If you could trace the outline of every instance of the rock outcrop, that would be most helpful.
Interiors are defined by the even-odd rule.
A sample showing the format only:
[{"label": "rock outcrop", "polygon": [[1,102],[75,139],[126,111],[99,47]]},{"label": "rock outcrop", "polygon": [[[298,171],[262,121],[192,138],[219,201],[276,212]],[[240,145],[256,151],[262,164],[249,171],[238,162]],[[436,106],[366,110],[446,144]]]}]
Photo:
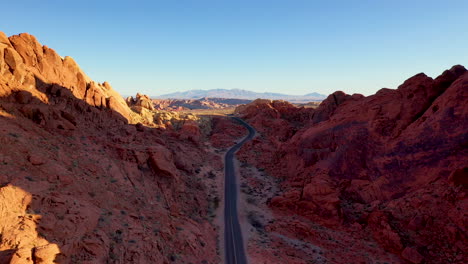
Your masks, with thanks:
[{"label": "rock outcrop", "polygon": [[251,102],[251,100],[241,99],[219,98],[201,98],[199,99],[153,99],[152,101],[158,111],[159,110],[175,111],[209,109],[216,109],[233,108],[243,104],[247,104]]},{"label": "rock outcrop", "polygon": [[141,109],[144,108],[150,110],[155,110],[153,103],[148,95],[143,95],[139,93],[137,93],[136,96],[136,98],[130,97],[127,98],[126,101],[129,107],[138,112],[141,112]]},{"label": "rock outcrop", "polygon": [[[196,124],[182,122],[177,131],[168,128],[164,129],[154,124],[155,118],[153,112],[147,125],[140,123],[145,117],[130,109],[125,101],[107,82],[101,84],[90,80],[71,57],[62,58],[53,50],[40,44],[32,35],[22,34],[8,38],[0,31],[0,263],[87,263],[219,263],[217,236],[217,228],[212,221],[212,193],[202,181],[210,174],[221,171],[219,156],[208,152],[197,143],[201,133]],[[137,104],[152,112],[149,99],[140,95]]]},{"label": "rock outcrop", "polygon": [[[358,225],[363,228],[361,232],[370,236],[387,252],[391,252],[412,263],[461,263],[468,258],[467,215],[466,165],[468,161],[467,143],[468,111],[468,72],[463,66],[457,65],[433,79],[421,73],[413,76],[396,89],[381,89],[373,96],[349,95],[339,92],[332,94],[315,109],[303,109],[285,105],[283,111],[274,106],[274,102],[256,101],[249,105],[237,108],[237,112],[263,133],[263,137],[254,141],[241,151],[240,156],[244,162],[252,163],[282,180],[282,193],[271,198],[269,205],[273,210],[290,211],[314,221],[349,234],[349,227]],[[305,113],[307,118],[292,118],[283,113]]]},{"label": "rock outcrop", "polygon": [[47,103],[54,97],[60,97],[65,98],[73,96],[75,98],[84,100],[88,105],[96,107],[98,109],[107,109],[111,112],[121,116],[125,121],[130,121],[129,109],[121,96],[106,82],[102,84],[94,82],[85,74],[71,57],[62,58],[53,50],[40,44],[34,36],[25,33],[8,38],[2,33],[0,45],[0,97],[6,97],[16,93],[20,93],[20,95],[15,96],[19,102],[25,104],[27,99],[26,94],[29,93],[43,103]]}]

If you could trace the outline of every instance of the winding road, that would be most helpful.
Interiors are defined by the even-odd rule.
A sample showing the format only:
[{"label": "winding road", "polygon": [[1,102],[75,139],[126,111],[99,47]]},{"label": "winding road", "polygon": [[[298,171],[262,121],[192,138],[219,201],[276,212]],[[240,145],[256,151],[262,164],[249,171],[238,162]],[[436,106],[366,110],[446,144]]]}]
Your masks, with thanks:
[{"label": "winding road", "polygon": [[249,135],[228,150],[225,156],[225,188],[224,211],[224,232],[225,254],[225,264],[246,264],[247,262],[240,225],[238,219],[237,203],[238,193],[238,187],[236,177],[234,162],[234,153],[239,150],[244,143],[252,139],[256,133],[253,127],[249,125],[241,119],[236,117],[230,117],[237,121],[249,130]]}]

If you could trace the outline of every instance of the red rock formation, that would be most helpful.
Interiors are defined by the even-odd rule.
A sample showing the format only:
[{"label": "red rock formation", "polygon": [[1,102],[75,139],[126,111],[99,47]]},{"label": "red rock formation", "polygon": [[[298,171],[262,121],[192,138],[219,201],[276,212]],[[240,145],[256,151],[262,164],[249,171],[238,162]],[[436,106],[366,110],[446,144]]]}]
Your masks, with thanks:
[{"label": "red rock formation", "polygon": [[[0,263],[51,263],[55,260],[60,263],[217,263],[221,260],[217,253],[217,229],[211,222],[211,204],[207,188],[202,182],[206,175],[193,172],[203,167],[207,172],[220,170],[220,158],[172,131],[130,124],[141,119],[106,82],[102,84],[91,81],[70,57],[61,58],[56,52],[42,45],[31,35],[22,34],[8,38],[0,31]],[[181,129],[192,136],[197,136],[195,128],[188,123]]]},{"label": "red rock formation", "polygon": [[127,103],[129,107],[131,107],[138,112],[141,112],[141,108],[144,108],[150,110],[155,110],[153,103],[148,95],[143,95],[137,92],[135,100],[133,97],[128,97],[126,100]]},{"label": "red rock formation", "polygon": [[[462,263],[468,259],[467,214],[466,174],[467,154],[466,146],[468,121],[468,71],[458,64],[435,79],[420,73],[407,80],[395,90],[381,89],[373,96],[349,95],[339,92],[332,94],[315,110],[309,109],[308,117],[295,123],[286,113],[305,111],[288,105],[281,112],[270,102],[255,102],[236,111],[262,132],[262,136],[241,151],[240,156],[243,161],[251,163],[284,180],[281,195],[271,198],[270,207],[275,210],[287,210],[321,224],[349,233],[348,227],[358,224],[363,227],[362,232],[373,237],[385,251],[391,252],[412,263],[440,263],[444,262]],[[259,157],[253,153],[263,153]]]},{"label": "red rock formation", "polygon": [[237,123],[230,119],[224,117],[218,116],[214,116],[212,120],[212,130],[210,134],[210,141],[212,145],[217,148],[227,148],[235,144],[235,141],[247,134],[247,130],[241,125]]},{"label": "red rock formation", "polygon": [[96,83],[90,80],[71,57],[62,58],[53,50],[40,44],[35,37],[25,33],[8,38],[2,33],[0,48],[0,57],[2,61],[0,68],[1,77],[0,96],[5,97],[16,92],[29,93],[43,102],[48,104],[48,99],[45,93],[49,93],[58,96],[73,96],[78,99],[84,99],[89,105],[101,108],[107,108],[120,115],[127,120],[130,120],[129,111],[125,102],[118,93],[113,90],[108,83],[102,84]]},{"label": "red rock formation", "polygon": [[188,110],[213,109],[233,108],[242,104],[246,104],[251,102],[251,100],[238,99],[220,98],[202,98],[198,99],[154,99],[152,100],[157,110],[177,111]]},{"label": "red rock formation", "polygon": [[179,131],[180,137],[184,139],[189,139],[195,142],[199,142],[201,137],[201,133],[200,128],[197,122],[193,120],[188,120],[183,123],[183,124],[180,130]]}]

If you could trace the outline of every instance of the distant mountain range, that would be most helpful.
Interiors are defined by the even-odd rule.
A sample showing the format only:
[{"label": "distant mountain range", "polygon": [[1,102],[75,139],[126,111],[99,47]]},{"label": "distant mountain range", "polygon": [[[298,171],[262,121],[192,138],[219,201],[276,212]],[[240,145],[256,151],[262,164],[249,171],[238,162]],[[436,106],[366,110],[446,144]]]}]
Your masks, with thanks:
[{"label": "distant mountain range", "polygon": [[303,95],[292,95],[277,93],[268,93],[270,92],[260,93],[239,89],[212,89],[210,90],[190,90],[188,91],[171,93],[153,97],[153,98],[168,99],[189,99],[212,98],[223,98],[240,99],[244,99],[253,100],[259,98],[265,99],[280,100],[285,100],[293,102],[301,102],[316,101],[320,101],[326,98],[326,95],[321,94],[317,93],[311,93]]}]

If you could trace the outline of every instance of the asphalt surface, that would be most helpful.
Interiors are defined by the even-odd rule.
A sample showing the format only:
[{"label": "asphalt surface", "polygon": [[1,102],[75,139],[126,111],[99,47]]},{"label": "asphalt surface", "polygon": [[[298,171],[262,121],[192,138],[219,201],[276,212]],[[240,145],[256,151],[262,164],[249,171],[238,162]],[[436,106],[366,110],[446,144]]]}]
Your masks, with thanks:
[{"label": "asphalt surface", "polygon": [[231,117],[247,128],[249,132],[248,136],[228,150],[225,156],[225,177],[224,222],[224,232],[225,254],[225,264],[246,264],[247,262],[240,225],[238,219],[237,201],[238,197],[238,187],[235,170],[234,161],[234,153],[239,150],[244,143],[252,139],[255,134],[255,129],[239,118]]}]

